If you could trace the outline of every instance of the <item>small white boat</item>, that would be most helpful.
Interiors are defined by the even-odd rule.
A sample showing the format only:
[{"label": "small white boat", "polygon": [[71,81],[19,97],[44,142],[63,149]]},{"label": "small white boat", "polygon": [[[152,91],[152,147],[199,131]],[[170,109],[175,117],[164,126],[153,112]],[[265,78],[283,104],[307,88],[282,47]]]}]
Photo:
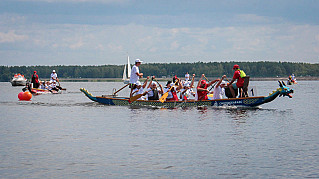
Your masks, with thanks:
[{"label": "small white boat", "polygon": [[124,84],[128,84],[130,80],[131,68],[129,59],[129,55],[127,58],[127,64],[124,65],[123,77],[122,79],[124,83]]},{"label": "small white boat", "polygon": [[19,74],[15,74],[11,81],[12,86],[25,86],[27,81],[27,79],[23,76],[25,75],[21,75],[19,72]]}]

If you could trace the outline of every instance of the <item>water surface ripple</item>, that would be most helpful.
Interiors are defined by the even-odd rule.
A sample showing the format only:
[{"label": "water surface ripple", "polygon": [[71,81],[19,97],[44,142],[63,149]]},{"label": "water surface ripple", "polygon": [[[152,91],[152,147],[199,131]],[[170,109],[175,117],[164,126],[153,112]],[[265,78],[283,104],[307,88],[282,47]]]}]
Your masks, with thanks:
[{"label": "water surface ripple", "polygon": [[[11,87],[9,83],[0,83],[0,123],[0,178],[7,178],[319,178],[319,141],[318,122],[319,116],[318,105],[319,99],[314,90],[319,88],[319,81],[300,81],[298,85],[293,86],[295,92],[292,99],[286,98],[279,98],[274,101],[259,108],[222,108],[210,107],[206,108],[164,109],[140,108],[102,105],[91,101],[78,91],[82,86],[95,95],[110,94],[114,88],[121,88],[124,83],[110,82],[76,82],[62,83],[63,87],[68,89],[65,93],[58,95],[44,95],[34,96],[31,101],[18,101],[17,95],[21,91],[21,87]],[[253,81],[249,84],[256,86],[259,95],[266,95],[278,87],[277,82],[257,82]],[[125,89],[119,95],[127,95],[129,89]]]}]

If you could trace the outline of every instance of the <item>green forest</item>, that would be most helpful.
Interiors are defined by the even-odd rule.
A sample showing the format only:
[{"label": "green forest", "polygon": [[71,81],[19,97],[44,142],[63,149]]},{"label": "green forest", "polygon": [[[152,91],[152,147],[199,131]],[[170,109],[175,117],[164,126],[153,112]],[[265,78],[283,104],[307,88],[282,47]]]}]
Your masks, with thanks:
[{"label": "green forest", "polygon": [[[242,70],[244,70],[246,74],[252,77],[286,77],[293,73],[298,77],[304,76],[315,77],[319,77],[319,64],[284,62],[270,62],[265,61],[261,62],[210,62],[180,63],[150,63],[142,64],[139,68],[140,72],[144,73],[144,76],[154,76],[159,77],[165,76],[167,77],[176,75],[179,77],[184,77],[185,73],[193,74],[194,73],[198,76],[203,73],[208,77],[219,77],[223,75],[232,76],[233,73],[232,68],[234,64],[238,64]],[[0,81],[6,82],[11,80],[14,74],[19,73],[25,75],[26,79],[30,79],[32,74],[36,70],[40,78],[49,78],[53,69],[56,70],[59,78],[122,78],[124,65],[111,65],[89,66],[69,66],[60,65],[56,66],[0,66]]]}]

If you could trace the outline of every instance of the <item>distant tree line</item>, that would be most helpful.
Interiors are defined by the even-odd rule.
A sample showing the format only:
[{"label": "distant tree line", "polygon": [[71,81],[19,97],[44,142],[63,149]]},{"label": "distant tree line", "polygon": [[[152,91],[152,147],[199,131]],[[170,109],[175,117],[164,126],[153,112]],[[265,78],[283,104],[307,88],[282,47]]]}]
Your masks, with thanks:
[{"label": "distant tree line", "polygon": [[[261,62],[210,62],[206,63],[202,62],[188,63],[148,63],[140,65],[140,72],[144,72],[144,77],[154,75],[157,77],[167,76],[166,77],[177,75],[179,77],[184,77],[185,73],[193,74],[194,73],[198,76],[203,73],[208,77],[219,77],[225,74],[229,77],[233,75],[232,66],[237,63],[244,72],[252,77],[286,77],[293,73],[297,76],[304,76],[319,77],[319,64],[284,62],[271,62],[263,61]],[[34,71],[37,71],[40,78],[49,78],[53,69],[57,71],[59,78],[122,78],[124,65],[111,65],[89,66],[69,66],[59,65],[57,66],[0,66],[0,81],[4,82],[6,81],[10,81],[13,75],[17,73],[21,73],[29,80]]]}]

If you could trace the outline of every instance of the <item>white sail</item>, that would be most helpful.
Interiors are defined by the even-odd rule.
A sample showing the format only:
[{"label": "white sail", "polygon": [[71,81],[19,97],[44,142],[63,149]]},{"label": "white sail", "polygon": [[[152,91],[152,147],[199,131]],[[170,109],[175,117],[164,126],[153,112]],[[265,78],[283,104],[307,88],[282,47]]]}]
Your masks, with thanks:
[{"label": "white sail", "polygon": [[127,74],[128,78],[130,78],[131,73],[131,69],[130,65],[129,56],[128,56],[127,60],[128,72],[128,76]]},{"label": "white sail", "polygon": [[124,66],[123,76],[122,80],[127,80],[126,69],[126,63]]},{"label": "white sail", "polygon": [[[127,64],[125,64],[123,73],[123,77],[122,80],[124,81],[124,85],[125,84],[129,83],[130,79],[129,80],[131,73],[131,69],[130,65],[129,56],[127,58]],[[126,67],[127,65],[127,69],[126,71]]]}]

